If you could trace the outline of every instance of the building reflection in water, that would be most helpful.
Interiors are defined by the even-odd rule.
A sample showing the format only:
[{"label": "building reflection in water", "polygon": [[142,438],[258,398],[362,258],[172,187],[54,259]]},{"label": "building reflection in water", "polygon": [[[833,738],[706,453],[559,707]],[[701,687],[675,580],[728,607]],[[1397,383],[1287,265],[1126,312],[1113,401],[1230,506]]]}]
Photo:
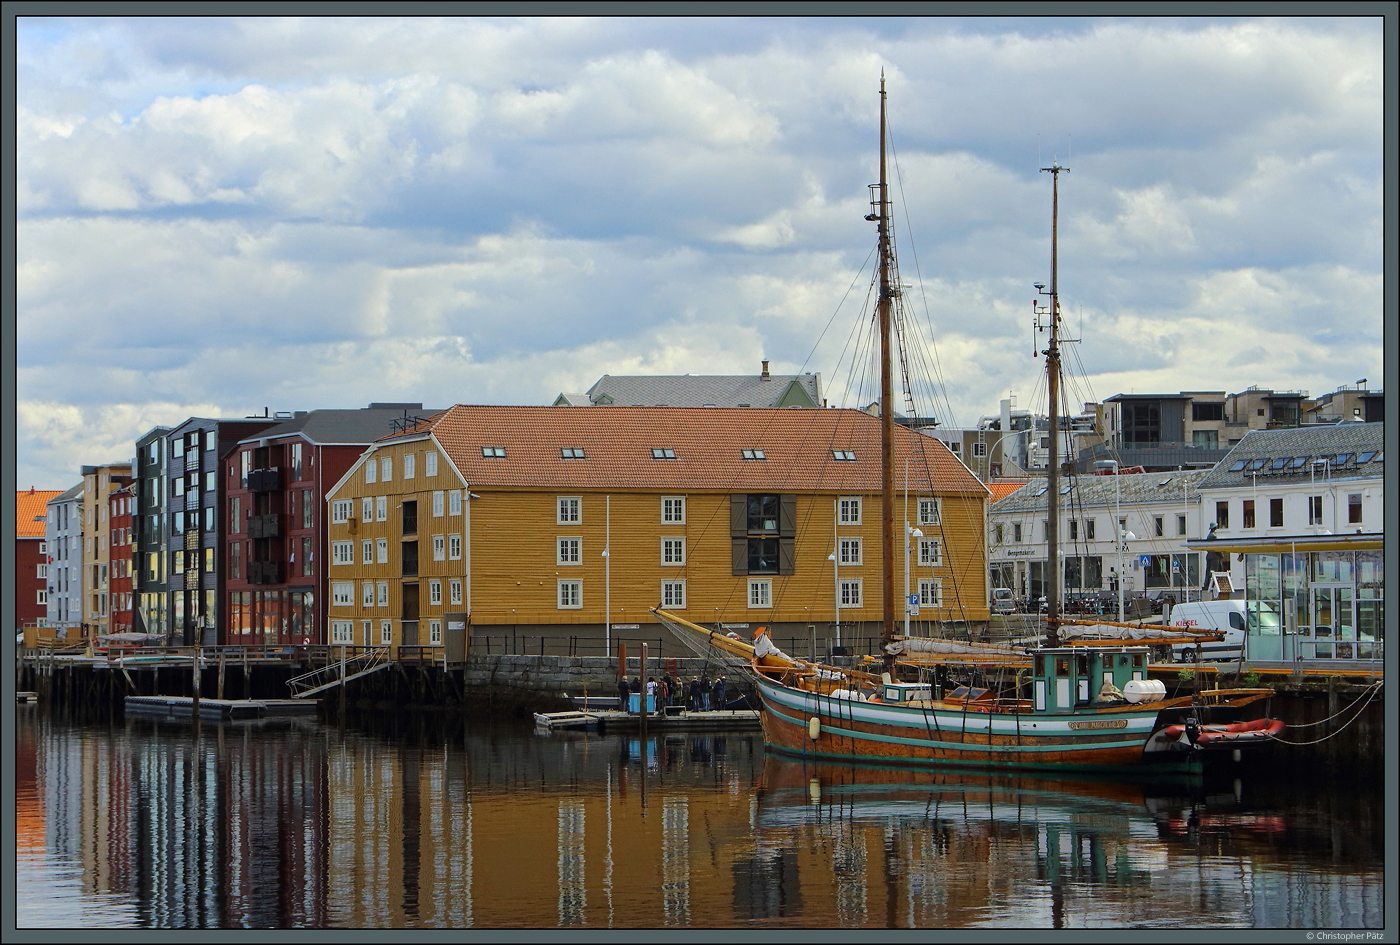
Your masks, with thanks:
[{"label": "building reflection in water", "polygon": [[80,876],[80,889],[22,883],[22,913],[37,925],[130,924],[152,927],[301,928],[1069,927],[1126,926],[1380,927],[1384,917],[1381,840],[1344,808],[1249,809],[1229,790],[1214,795],[1200,784],[1033,780],[954,773],[823,767],[763,755],[760,736],[540,737],[526,730],[442,726],[404,732],[381,720],[342,730],[309,720],[212,725],[133,718],[117,728],[82,728],[31,714],[17,731],[19,852],[24,861]]}]

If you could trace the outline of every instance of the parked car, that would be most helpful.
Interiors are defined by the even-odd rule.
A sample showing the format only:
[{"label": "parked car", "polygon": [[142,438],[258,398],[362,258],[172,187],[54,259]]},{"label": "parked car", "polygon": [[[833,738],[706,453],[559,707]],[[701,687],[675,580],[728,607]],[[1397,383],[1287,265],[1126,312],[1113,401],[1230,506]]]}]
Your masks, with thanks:
[{"label": "parked car", "polygon": [[1017,604],[1010,588],[994,588],[990,611],[995,614],[1011,614],[1017,612]]}]

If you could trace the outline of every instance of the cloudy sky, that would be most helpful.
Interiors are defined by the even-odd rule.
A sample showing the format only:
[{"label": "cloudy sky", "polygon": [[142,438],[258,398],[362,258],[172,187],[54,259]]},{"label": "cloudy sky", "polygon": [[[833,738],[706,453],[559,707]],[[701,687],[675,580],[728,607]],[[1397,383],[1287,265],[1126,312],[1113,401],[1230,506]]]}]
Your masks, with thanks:
[{"label": "cloudy sky", "polygon": [[393,402],[547,404],[561,391],[583,391],[602,374],[710,374],[818,371],[833,405],[856,406],[873,398],[853,331],[864,319],[874,227],[863,220],[878,164],[878,85],[887,74],[901,277],[942,390],[934,410],[946,425],[973,425],[1005,396],[1044,410],[1032,348],[1032,283],[1050,278],[1051,160],[1071,168],[1060,180],[1059,284],[1070,337],[1071,403],[1124,392],[1237,391],[1253,385],[1321,394],[1365,378],[1382,387],[1383,38],[1380,18],[1217,19],[237,18],[20,18],[17,22],[17,486],[66,489],[83,465],[129,458],[141,433],[196,417]]}]

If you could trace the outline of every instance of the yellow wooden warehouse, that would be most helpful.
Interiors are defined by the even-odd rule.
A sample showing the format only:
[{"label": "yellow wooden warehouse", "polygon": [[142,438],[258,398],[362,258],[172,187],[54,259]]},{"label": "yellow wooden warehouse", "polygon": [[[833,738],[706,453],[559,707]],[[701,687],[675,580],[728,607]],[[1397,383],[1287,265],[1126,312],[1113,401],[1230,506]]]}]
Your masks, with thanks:
[{"label": "yellow wooden warehouse", "polygon": [[[640,407],[527,407],[458,405],[375,443],[329,492],[329,643],[390,648],[394,657],[431,656],[464,625],[473,651],[509,640],[526,652],[600,656],[619,640],[667,636],[648,611],[658,604],[705,624],[770,627],[775,638],[855,641],[880,634],[880,420],[862,411],[839,409]],[[895,522],[911,531],[909,580],[924,631],[941,621],[982,622],[987,620],[986,489],[937,439],[897,426],[894,452],[898,496]]]}]

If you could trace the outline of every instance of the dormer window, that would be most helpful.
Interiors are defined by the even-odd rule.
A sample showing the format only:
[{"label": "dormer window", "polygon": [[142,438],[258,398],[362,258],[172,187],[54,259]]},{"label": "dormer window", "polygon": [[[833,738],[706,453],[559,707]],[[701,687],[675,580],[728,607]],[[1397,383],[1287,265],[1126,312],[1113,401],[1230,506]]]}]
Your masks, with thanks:
[{"label": "dormer window", "polygon": [[742,449],[741,453],[743,460],[766,460],[766,455],[762,449]]},{"label": "dormer window", "polygon": [[505,447],[491,446],[483,446],[481,450],[483,458],[499,458],[504,459],[506,455]]},{"label": "dormer window", "polygon": [[652,448],[651,452],[653,459],[664,460],[674,460],[676,457],[674,450],[670,448]]},{"label": "dormer window", "polygon": [[585,459],[585,452],[583,448],[561,448],[560,453],[562,459]]},{"label": "dormer window", "polygon": [[832,454],[833,460],[840,461],[856,461],[856,456],[853,450],[839,450],[833,449]]}]

